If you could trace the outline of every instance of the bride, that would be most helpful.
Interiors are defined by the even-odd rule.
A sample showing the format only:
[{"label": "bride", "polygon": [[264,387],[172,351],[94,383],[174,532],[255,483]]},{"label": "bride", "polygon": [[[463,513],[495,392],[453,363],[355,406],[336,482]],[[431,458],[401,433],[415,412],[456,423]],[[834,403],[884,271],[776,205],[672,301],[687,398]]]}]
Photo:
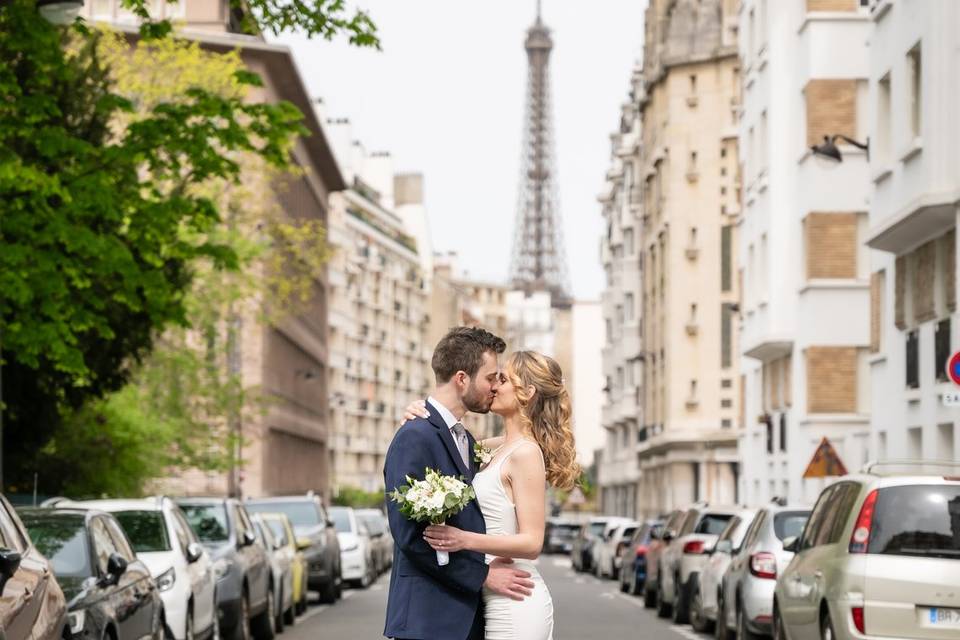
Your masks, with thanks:
[{"label": "bride", "polygon": [[[542,549],[545,524],[546,482],[559,489],[570,490],[580,475],[571,425],[571,405],[559,365],[551,358],[532,351],[512,353],[500,375],[500,385],[490,410],[504,418],[505,435],[481,441],[482,447],[493,450],[491,460],[474,476],[473,485],[486,525],[486,535],[465,531],[449,525],[435,525],[425,528],[424,539],[432,548],[449,552],[468,550],[484,553],[489,564],[495,557],[512,558],[518,568],[529,572],[535,585],[531,596],[519,601],[484,589],[485,640],[551,640],[553,630],[553,606],[550,594],[534,563]],[[425,417],[426,411],[422,403],[415,403],[407,409],[406,418]]]}]

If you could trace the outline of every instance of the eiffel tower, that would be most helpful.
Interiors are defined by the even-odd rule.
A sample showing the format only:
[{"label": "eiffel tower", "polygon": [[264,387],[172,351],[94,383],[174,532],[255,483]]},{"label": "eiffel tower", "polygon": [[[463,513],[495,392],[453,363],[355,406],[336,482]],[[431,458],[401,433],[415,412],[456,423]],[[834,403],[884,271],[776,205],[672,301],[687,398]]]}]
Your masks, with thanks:
[{"label": "eiffel tower", "polygon": [[528,29],[525,44],[528,60],[528,85],[523,132],[521,171],[511,264],[512,286],[529,294],[538,291],[548,291],[551,296],[551,306],[555,308],[568,308],[572,305],[558,203],[555,166],[553,133],[548,65],[553,43],[549,30],[542,22],[540,0],[538,0],[536,22]]}]

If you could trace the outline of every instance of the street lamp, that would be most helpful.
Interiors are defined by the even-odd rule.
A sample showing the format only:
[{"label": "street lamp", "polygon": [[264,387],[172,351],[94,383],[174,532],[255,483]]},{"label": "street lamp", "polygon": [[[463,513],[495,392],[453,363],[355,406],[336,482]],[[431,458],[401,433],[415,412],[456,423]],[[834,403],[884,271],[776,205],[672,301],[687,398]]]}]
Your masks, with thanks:
[{"label": "street lamp", "polygon": [[864,144],[842,134],[835,134],[832,136],[824,136],[824,142],[819,145],[811,145],[811,151],[816,155],[835,162],[842,162],[842,155],[839,149],[836,145],[836,141],[839,139],[860,149],[866,151],[867,160],[869,160],[869,137]]}]

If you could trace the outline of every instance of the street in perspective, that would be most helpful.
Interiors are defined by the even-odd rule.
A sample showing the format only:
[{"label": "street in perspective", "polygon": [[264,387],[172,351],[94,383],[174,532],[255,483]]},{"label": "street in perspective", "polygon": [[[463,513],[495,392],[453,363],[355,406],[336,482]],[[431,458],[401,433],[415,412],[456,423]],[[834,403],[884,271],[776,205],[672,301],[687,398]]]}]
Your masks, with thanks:
[{"label": "street in perspective", "polygon": [[953,330],[960,292],[960,3],[955,0],[607,0],[603,2],[434,0],[0,0],[0,637],[9,640],[288,640],[403,638],[426,640],[707,640],[958,640],[960,633],[960,332]]}]

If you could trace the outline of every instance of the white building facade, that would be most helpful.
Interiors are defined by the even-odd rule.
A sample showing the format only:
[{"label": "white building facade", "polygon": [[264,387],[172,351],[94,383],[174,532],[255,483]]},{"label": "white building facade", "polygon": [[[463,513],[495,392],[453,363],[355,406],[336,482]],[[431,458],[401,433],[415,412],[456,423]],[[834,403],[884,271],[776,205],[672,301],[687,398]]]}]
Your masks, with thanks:
[{"label": "white building facade", "polygon": [[870,62],[871,148],[869,184],[873,189],[870,209],[868,243],[871,248],[871,325],[872,433],[876,458],[955,459],[958,449],[958,408],[943,406],[943,395],[960,389],[948,380],[945,368],[950,355],[957,350],[957,298],[956,229],[960,215],[960,123],[956,109],[960,101],[960,3],[949,0],[871,2]]},{"label": "white building facade", "polygon": [[867,85],[870,63],[867,39],[871,26],[869,11],[857,0],[809,0],[805,2],[745,0],[738,16],[743,101],[739,129],[741,167],[742,209],[737,223],[739,276],[743,285],[739,311],[743,409],[739,444],[741,502],[757,505],[779,495],[795,502],[813,502],[825,479],[803,479],[804,471],[822,439],[827,437],[850,472],[860,468],[869,452],[869,252],[865,246],[870,182],[866,152],[837,138],[844,161],[830,164],[811,152],[811,146],[839,134],[863,142],[868,128]]},{"label": "white building facade", "polygon": [[[641,409],[642,387],[641,352],[641,301],[643,293],[640,254],[642,192],[637,178],[639,174],[640,118],[636,100],[632,97],[621,106],[621,120],[619,130],[611,136],[611,164],[607,174],[607,184],[600,198],[606,231],[601,240],[600,252],[606,283],[601,299],[603,325],[602,378],[605,382],[601,415],[604,439],[596,480],[600,488],[600,507],[604,514],[637,517],[637,499],[640,474],[637,456],[638,432],[643,423]],[[641,68],[635,68],[633,75],[631,97],[641,90]]]}]

